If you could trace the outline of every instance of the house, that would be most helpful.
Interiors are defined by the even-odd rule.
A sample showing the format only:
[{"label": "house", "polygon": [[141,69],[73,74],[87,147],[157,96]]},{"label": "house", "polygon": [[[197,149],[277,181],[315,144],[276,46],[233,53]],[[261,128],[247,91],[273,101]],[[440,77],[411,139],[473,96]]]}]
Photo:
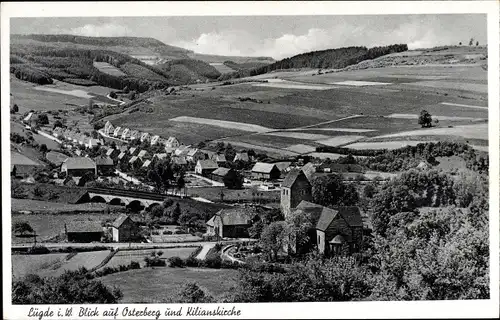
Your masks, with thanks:
[{"label": "house", "polygon": [[23,122],[26,124],[30,124],[34,113],[33,112],[29,112],[27,116],[23,119]]},{"label": "house", "polygon": [[215,154],[210,158],[213,160],[221,167],[225,166],[227,163],[226,158],[224,154]]},{"label": "house", "polygon": [[85,142],[85,146],[88,148],[92,148],[96,146],[101,145],[103,144],[101,140],[96,139],[92,138],[87,138]]},{"label": "house", "polygon": [[142,167],[145,168],[149,168],[150,164],[151,164],[151,160],[147,160],[143,163]]},{"label": "house", "polygon": [[68,242],[99,242],[103,234],[103,228],[99,221],[95,221],[77,220],[66,223],[64,227]]},{"label": "house", "polygon": [[290,167],[291,163],[290,161],[284,161],[282,162],[276,162],[275,164],[280,171],[282,177],[286,176],[286,174],[290,171]]},{"label": "house", "polygon": [[217,235],[221,238],[249,238],[248,229],[257,215],[255,208],[245,208],[239,207],[237,208],[223,209],[217,212],[207,223],[207,233]]},{"label": "house", "polygon": [[235,179],[231,179],[236,177],[236,172],[232,169],[221,167],[219,167],[210,174],[210,179],[220,182],[224,183],[225,180],[233,180]]},{"label": "house", "polygon": [[206,155],[200,150],[196,148],[191,148],[193,149],[189,149],[186,155],[186,159],[188,162],[197,163],[197,161],[206,159]]},{"label": "house", "polygon": [[247,152],[239,152],[241,153],[236,153],[235,158],[234,156],[233,162],[240,161],[246,162],[250,162],[250,157],[249,157]]},{"label": "house", "polygon": [[146,150],[142,150],[138,153],[138,157],[141,159],[142,159],[147,155],[147,151]]},{"label": "house", "polygon": [[166,153],[156,153],[153,155],[153,159],[157,158],[158,160],[162,160],[167,158],[168,154]]},{"label": "house", "polygon": [[186,157],[181,157],[175,156],[173,157],[172,158],[172,162],[176,165],[183,167],[185,167],[189,164],[188,163],[185,158]]},{"label": "house", "polygon": [[138,166],[142,166],[142,160],[137,156],[132,156],[134,157],[130,158],[129,162],[131,165]]},{"label": "house", "polygon": [[287,175],[283,181],[281,185],[281,199],[280,204],[281,210],[285,218],[290,215],[291,211],[302,201],[312,201],[312,186],[310,182],[305,174],[302,170],[292,169]]},{"label": "house", "polygon": [[195,173],[203,176],[207,176],[209,175],[218,168],[217,164],[212,160],[198,160],[198,161],[195,167]]},{"label": "house", "polygon": [[120,137],[122,133],[122,127],[118,126],[119,127],[116,127],[113,133],[113,136],[116,137]]},{"label": "house", "polygon": [[140,132],[137,130],[133,130],[130,132],[129,139],[130,140],[132,140],[139,139],[140,135]]},{"label": "house", "polygon": [[308,215],[313,223],[314,237],[311,237],[311,243],[317,246],[319,253],[329,256],[341,254],[345,252],[352,253],[359,252],[363,242],[363,223],[360,211],[358,207],[350,206],[329,208],[303,200],[294,210],[299,210]]},{"label": "house", "polygon": [[14,174],[15,177],[26,177],[30,175],[34,169],[41,167],[43,165],[17,152],[11,151],[11,174]]},{"label": "house", "polygon": [[280,171],[275,164],[269,163],[258,162],[253,166],[252,171],[252,177],[255,179],[259,179],[270,180],[277,179],[279,178],[281,173]]},{"label": "house", "polygon": [[430,166],[429,165],[427,162],[423,161],[421,161],[417,166],[416,168],[420,170],[428,170]]},{"label": "house", "polygon": [[66,155],[62,153],[51,151],[47,153],[46,154],[46,159],[51,163],[59,167],[69,156]]},{"label": "house", "polygon": [[61,136],[62,136],[63,129],[61,127],[57,127],[53,129],[52,134],[53,136],[57,138]]},{"label": "house", "polygon": [[175,137],[171,136],[164,142],[166,148],[175,148],[179,147],[180,143],[179,142]]},{"label": "house", "polygon": [[87,173],[92,173],[90,174],[97,175],[97,170],[96,163],[92,159],[85,157],[70,157],[63,162],[61,166],[61,172],[65,172],[67,175],[76,176],[82,176]]},{"label": "house", "polygon": [[124,242],[138,240],[140,237],[140,232],[139,234],[140,229],[138,225],[135,221],[131,219],[129,215],[121,214],[112,224],[112,236],[113,242]]},{"label": "house", "polygon": [[95,158],[96,168],[97,166],[97,171],[99,175],[108,175],[113,173],[115,168],[113,160],[111,158],[102,156],[100,157]]},{"label": "house", "polygon": [[134,155],[138,149],[136,147],[132,147],[127,151],[131,154],[129,155]]},{"label": "house", "polygon": [[175,149],[174,154],[176,156],[186,156],[189,151],[190,150],[191,150],[190,146],[189,146],[182,145]]},{"label": "house", "polygon": [[121,139],[126,140],[129,138],[130,131],[129,128],[125,128],[125,130],[124,128],[121,135]]},{"label": "house", "polygon": [[106,135],[110,135],[114,133],[114,130],[115,128],[110,121],[107,121],[104,127],[104,132]]},{"label": "house", "polygon": [[106,156],[112,158],[113,158],[117,157],[120,153],[118,149],[114,149],[110,148],[106,151]]},{"label": "house", "polygon": [[149,141],[150,137],[150,134],[146,132],[145,132],[141,134],[140,139],[141,142],[148,141]]},{"label": "house", "polygon": [[126,153],[127,152],[122,152],[118,155],[117,159],[120,161],[125,157]]},{"label": "house", "polygon": [[156,135],[152,137],[150,141],[150,143],[152,146],[157,144],[159,141],[160,137],[157,135]]}]

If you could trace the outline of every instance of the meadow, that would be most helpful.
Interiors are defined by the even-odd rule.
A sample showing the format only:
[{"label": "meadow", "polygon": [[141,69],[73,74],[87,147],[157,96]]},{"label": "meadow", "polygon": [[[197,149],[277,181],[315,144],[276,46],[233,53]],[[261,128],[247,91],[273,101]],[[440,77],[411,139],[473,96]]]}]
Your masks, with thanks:
[{"label": "meadow", "polygon": [[156,268],[146,268],[138,270],[133,270],[112,274],[99,278],[105,285],[118,287],[123,292],[123,297],[120,303],[159,303],[164,302],[164,299],[174,292],[185,283],[190,282],[194,282],[214,296],[220,295],[229,291],[234,284],[237,278],[238,271],[230,269],[179,268],[160,267]]},{"label": "meadow", "polygon": [[191,253],[195,251],[197,247],[182,247],[178,248],[168,248],[145,250],[121,250],[116,253],[113,257],[104,267],[117,267],[120,265],[129,265],[133,261],[139,262],[142,267],[146,266],[145,265],[144,258],[151,255],[151,253],[161,251],[163,253],[160,258],[165,260],[171,257],[177,256],[184,259],[189,257]]}]

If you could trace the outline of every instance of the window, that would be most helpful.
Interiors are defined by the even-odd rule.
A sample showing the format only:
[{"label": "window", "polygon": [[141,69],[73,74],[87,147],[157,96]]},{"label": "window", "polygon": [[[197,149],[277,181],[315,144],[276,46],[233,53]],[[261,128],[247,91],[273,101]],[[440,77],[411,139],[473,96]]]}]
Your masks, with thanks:
[{"label": "window", "polygon": [[317,240],[319,246],[320,242],[320,236],[318,234],[318,242]]}]

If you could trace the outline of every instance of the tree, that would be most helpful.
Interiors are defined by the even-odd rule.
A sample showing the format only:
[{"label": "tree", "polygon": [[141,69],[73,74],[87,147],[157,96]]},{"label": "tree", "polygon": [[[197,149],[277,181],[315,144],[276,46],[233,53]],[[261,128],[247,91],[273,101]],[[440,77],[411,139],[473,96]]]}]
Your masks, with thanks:
[{"label": "tree", "polygon": [[41,126],[49,124],[49,122],[47,114],[43,113],[41,114],[39,114],[36,120],[36,124]]},{"label": "tree", "polygon": [[53,128],[54,129],[58,127],[64,128],[63,127],[63,125],[61,121],[60,120],[56,120],[54,123]]},{"label": "tree", "polygon": [[283,221],[276,221],[278,222],[273,222],[264,228],[262,232],[260,241],[263,247],[263,250],[270,256],[272,260],[276,261],[278,257],[278,253],[283,250],[283,248],[287,243],[288,238],[289,234],[289,229],[287,224]]},{"label": "tree", "polygon": [[474,38],[471,38],[469,42],[469,46],[472,46],[474,41]]},{"label": "tree", "polygon": [[350,206],[355,205],[359,200],[359,195],[353,184],[345,184],[340,176],[336,174],[319,177],[313,180],[312,185],[313,185],[312,192],[313,199],[315,203],[325,206]]},{"label": "tree", "polygon": [[41,153],[45,153],[49,150],[48,149],[46,144],[41,144],[39,148],[39,150]]},{"label": "tree", "polygon": [[197,284],[193,282],[188,283],[184,284],[176,295],[177,297],[176,303],[209,303],[214,302],[212,296],[200,288]]},{"label": "tree", "polygon": [[476,46],[479,46],[479,41],[476,41]]},{"label": "tree", "polygon": [[109,97],[112,97],[110,98],[116,99],[117,97],[117,96],[116,92],[112,91],[111,91],[109,95]]},{"label": "tree", "polygon": [[24,235],[27,233],[34,233],[34,230],[30,224],[26,221],[18,221],[16,222],[15,222],[12,228],[12,232],[15,234]]},{"label": "tree", "polygon": [[460,47],[462,44],[462,42],[459,42]]},{"label": "tree", "polygon": [[372,184],[368,184],[364,187],[363,191],[363,195],[367,198],[372,198],[375,193],[375,188]]},{"label": "tree", "polygon": [[235,173],[226,175],[223,179],[224,185],[229,189],[241,189],[243,185],[243,177],[236,171],[232,171]]},{"label": "tree", "polygon": [[17,104],[14,104],[11,109],[10,112],[11,114],[15,114],[16,113],[19,111],[19,106],[18,108]]},{"label": "tree", "polygon": [[422,126],[423,127],[430,127],[432,124],[432,118],[431,114],[427,111],[426,110],[422,110],[420,113],[419,119],[418,120],[418,124]]}]

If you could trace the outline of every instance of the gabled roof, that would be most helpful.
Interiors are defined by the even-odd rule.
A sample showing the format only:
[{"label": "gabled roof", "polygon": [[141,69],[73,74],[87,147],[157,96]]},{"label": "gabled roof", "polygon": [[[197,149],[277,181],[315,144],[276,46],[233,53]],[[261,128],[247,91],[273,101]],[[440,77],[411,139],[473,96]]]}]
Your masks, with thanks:
[{"label": "gabled roof", "polygon": [[202,152],[199,149],[195,148],[190,148],[187,153],[187,156],[194,156],[198,151]]},{"label": "gabled roof", "polygon": [[144,140],[148,138],[149,138],[149,133],[147,132],[143,132],[141,135],[140,139],[143,140]]},{"label": "gabled roof", "polygon": [[148,166],[152,163],[151,162],[150,160],[146,160],[143,164],[142,167],[147,167],[145,168],[150,167]]},{"label": "gabled roof", "polygon": [[295,209],[295,210],[299,210],[303,212],[308,214],[313,222],[317,222],[323,210],[323,206],[311,202],[305,201],[304,200],[299,203]]},{"label": "gabled roof", "polygon": [[231,225],[247,225],[251,223],[251,221],[255,216],[257,214],[255,208],[231,208],[229,209],[223,209],[216,213],[222,220],[222,224],[226,226]]},{"label": "gabled roof", "polygon": [[108,157],[101,157],[103,156],[95,158],[95,161],[96,165],[114,165],[114,163],[112,159]]},{"label": "gabled roof", "polygon": [[127,153],[122,151],[118,156],[119,157],[117,158],[121,160],[126,154]]},{"label": "gabled roof", "polygon": [[141,159],[137,157],[139,156],[133,156],[129,161],[129,163],[133,163]]},{"label": "gabled roof", "polygon": [[206,223],[207,226],[212,226],[212,227],[214,226],[214,222],[216,215],[213,215],[215,216],[211,216],[213,217],[209,219]]},{"label": "gabled roof", "polygon": [[302,170],[294,169],[287,174],[281,185],[283,187],[290,188],[300,176],[302,176],[307,180],[308,180],[303,171]]},{"label": "gabled roof", "polygon": [[66,164],[66,168],[69,169],[93,169],[97,168],[95,163],[92,159],[85,157],[70,157],[72,158],[68,158],[62,163]]},{"label": "gabled roof", "polygon": [[218,167],[217,163],[216,163],[212,160],[208,159],[210,160],[198,160],[197,166],[200,165],[202,169],[217,169]]},{"label": "gabled roof", "polygon": [[360,211],[359,207],[353,206],[341,206],[337,207],[334,207],[334,209],[339,211],[339,213],[346,221],[350,226],[363,226],[363,222]]},{"label": "gabled roof", "polygon": [[323,231],[326,230],[336,216],[339,215],[344,219],[349,226],[354,227],[362,227],[363,223],[360,211],[358,207],[354,206],[339,206],[332,208],[324,207],[324,206],[306,201],[301,201],[295,210],[300,210],[310,215],[312,221],[316,221],[316,228]]},{"label": "gabled roof", "polygon": [[265,173],[269,173],[275,168],[277,169],[276,165],[271,163],[269,163],[257,162],[252,169],[252,172]]},{"label": "gabled roof", "polygon": [[184,158],[186,157],[173,157],[172,159],[173,163],[180,165],[186,165],[187,163],[186,159]]},{"label": "gabled roof", "polygon": [[130,137],[138,137],[140,134],[141,133],[137,130],[132,130],[130,133]]},{"label": "gabled roof", "polygon": [[129,152],[129,153],[133,155],[137,149],[136,147],[132,147],[128,150]]},{"label": "gabled roof", "polygon": [[330,225],[337,215],[338,211],[325,207],[323,207],[323,208],[316,225],[316,229],[323,231],[325,231]]},{"label": "gabled roof", "polygon": [[170,144],[177,143],[178,143],[178,141],[175,137],[171,136],[166,140],[166,143]]},{"label": "gabled roof", "polygon": [[68,232],[92,232],[94,233],[103,231],[103,229],[100,222],[98,221],[97,221],[75,220],[77,221],[71,221],[67,223],[66,224],[66,228]]},{"label": "gabled roof", "polygon": [[313,163],[309,162],[308,163],[304,165],[301,169],[304,173],[310,182],[312,181],[313,175],[316,171],[316,169]]},{"label": "gabled roof", "polygon": [[281,171],[285,171],[289,166],[290,168],[291,162],[289,161],[284,161],[280,162],[276,162],[275,164],[277,168]]},{"label": "gabled roof", "polygon": [[111,156],[115,151],[117,149],[113,149],[111,148],[107,150],[106,154],[107,156]]},{"label": "gabled roof", "polygon": [[112,227],[118,228],[122,227],[120,226],[130,217],[126,214],[120,214],[120,216],[112,223]]},{"label": "gabled roof", "polygon": [[235,161],[239,160],[248,162],[250,160],[248,154],[249,153],[243,152],[239,152],[241,153],[236,153],[236,154],[233,161]]},{"label": "gabled roof", "polygon": [[334,244],[341,244],[346,242],[346,241],[342,235],[338,235],[334,237],[329,243]]},{"label": "gabled roof", "polygon": [[46,154],[46,159],[50,162],[56,165],[59,165],[63,163],[68,157],[67,155],[57,152],[51,151]]},{"label": "gabled roof", "polygon": [[138,153],[138,157],[140,158],[144,157],[147,153],[147,152],[146,150],[142,150]]},{"label": "gabled roof", "polygon": [[31,112],[22,120],[27,121],[29,121],[33,115],[33,112]]},{"label": "gabled roof", "polygon": [[166,153],[155,153],[153,156],[153,158],[157,158],[161,160],[166,158],[169,155]]},{"label": "gabled roof", "polygon": [[217,168],[214,172],[213,170],[212,175],[215,175],[223,177],[227,175],[232,169],[220,167],[221,168]]},{"label": "gabled roof", "polygon": [[226,158],[224,154],[218,154],[215,156],[215,160],[218,162],[227,162]]}]

